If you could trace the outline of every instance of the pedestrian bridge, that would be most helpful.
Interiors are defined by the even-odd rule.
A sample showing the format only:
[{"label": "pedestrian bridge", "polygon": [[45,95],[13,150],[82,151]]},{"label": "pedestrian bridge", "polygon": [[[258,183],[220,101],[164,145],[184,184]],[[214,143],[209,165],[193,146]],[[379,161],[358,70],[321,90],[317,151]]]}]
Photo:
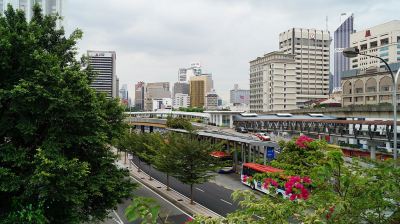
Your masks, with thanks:
[{"label": "pedestrian bridge", "polygon": [[150,112],[125,112],[125,113],[128,117],[147,118],[154,118],[165,119],[169,117],[171,117],[175,118],[180,117],[190,119],[198,119],[202,121],[203,123],[207,123],[210,117],[210,114],[208,113],[187,112],[177,111],[152,111]]}]

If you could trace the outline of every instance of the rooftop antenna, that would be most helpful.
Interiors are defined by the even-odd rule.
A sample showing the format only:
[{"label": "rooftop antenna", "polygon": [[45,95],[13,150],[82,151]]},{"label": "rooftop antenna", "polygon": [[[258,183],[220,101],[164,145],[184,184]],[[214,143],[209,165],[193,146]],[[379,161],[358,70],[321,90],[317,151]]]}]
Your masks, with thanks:
[{"label": "rooftop antenna", "polygon": [[328,16],[326,16],[326,31],[328,31]]}]

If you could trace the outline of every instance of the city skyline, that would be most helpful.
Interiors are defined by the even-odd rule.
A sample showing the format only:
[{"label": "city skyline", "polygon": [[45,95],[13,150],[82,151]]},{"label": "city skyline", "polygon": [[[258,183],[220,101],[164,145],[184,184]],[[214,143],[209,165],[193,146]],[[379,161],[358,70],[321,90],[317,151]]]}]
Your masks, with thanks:
[{"label": "city skyline", "polygon": [[[351,10],[357,19],[354,24],[356,31],[395,19],[395,7],[386,7],[386,5],[396,6],[400,4],[394,1],[390,1],[383,3],[371,1],[356,1],[352,2],[340,1],[306,1],[301,5],[293,5],[291,1],[278,1],[272,4],[261,1],[220,1],[216,3],[209,1],[171,1],[167,2],[147,1],[99,1],[94,5],[92,1],[84,1],[71,0],[65,2],[65,25],[68,34],[75,28],[81,28],[84,32],[83,38],[79,43],[79,52],[84,53],[87,49],[102,50],[114,50],[118,53],[117,64],[117,75],[120,79],[121,84],[128,83],[129,90],[133,91],[135,82],[142,80],[148,82],[166,81],[171,83],[175,82],[178,69],[193,62],[201,62],[205,73],[212,72],[216,91],[226,102],[229,98],[229,90],[234,83],[243,83],[242,87],[249,86],[249,61],[254,57],[277,49],[279,43],[278,34],[292,27],[300,27],[322,29],[326,28],[325,16],[329,16],[328,27],[332,33],[340,24],[340,14]],[[373,21],[370,15],[376,15]],[[77,7],[83,10],[72,10]],[[197,13],[192,13],[195,8]]]}]

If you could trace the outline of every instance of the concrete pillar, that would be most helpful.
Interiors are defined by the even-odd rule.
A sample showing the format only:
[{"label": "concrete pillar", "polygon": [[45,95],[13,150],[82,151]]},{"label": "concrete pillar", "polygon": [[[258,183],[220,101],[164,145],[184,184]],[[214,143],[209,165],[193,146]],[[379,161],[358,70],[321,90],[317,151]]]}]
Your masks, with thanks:
[{"label": "concrete pillar", "polygon": [[246,156],[245,158],[246,155],[245,150],[246,152],[245,148],[247,147],[243,144],[241,145],[242,157],[242,164],[245,163],[246,163]]},{"label": "concrete pillar", "polygon": [[141,127],[141,133],[144,133],[145,131],[145,126],[143,125],[139,126]]},{"label": "concrete pillar", "polygon": [[263,161],[264,159],[263,164],[266,165],[267,152],[267,148],[265,147],[264,146],[264,150]]},{"label": "concrete pillar", "polygon": [[370,156],[371,160],[376,160],[376,144],[375,142],[371,140],[372,141],[368,141],[368,145],[370,150]]},{"label": "concrete pillar", "polygon": [[149,132],[152,133],[154,128],[155,127],[151,126],[149,128]]},{"label": "concrete pillar", "polygon": [[237,146],[237,142],[234,142],[234,159],[233,157],[234,163],[234,170],[236,173],[237,169],[238,163]]},{"label": "concrete pillar", "polygon": [[233,128],[233,116],[231,115],[229,115],[230,119],[230,122],[229,127],[232,128]]}]

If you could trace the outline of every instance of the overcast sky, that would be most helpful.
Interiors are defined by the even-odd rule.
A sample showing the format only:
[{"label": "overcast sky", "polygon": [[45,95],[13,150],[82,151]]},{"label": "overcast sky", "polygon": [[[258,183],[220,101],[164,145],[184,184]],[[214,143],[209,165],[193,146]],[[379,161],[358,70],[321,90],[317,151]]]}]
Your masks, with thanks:
[{"label": "overcast sky", "polygon": [[83,30],[84,36],[79,45],[79,49],[82,54],[88,50],[112,50],[117,52],[117,75],[120,80],[120,86],[127,83],[132,97],[134,84],[139,81],[151,82],[162,81],[177,82],[177,70],[182,67],[188,67],[191,62],[201,62],[204,72],[209,72],[213,74],[214,86],[218,94],[228,101],[228,92],[236,82],[242,88],[249,89],[249,61],[270,51],[278,50],[278,34],[292,27],[326,29],[326,16],[328,16],[328,27],[332,36],[340,21],[340,14],[344,12],[353,12],[355,17],[355,29],[361,30],[381,23],[400,18],[397,14],[400,8],[400,0],[297,0],[251,0],[247,1],[243,0],[65,0],[64,10],[65,26],[68,34],[74,29],[79,28]]}]

